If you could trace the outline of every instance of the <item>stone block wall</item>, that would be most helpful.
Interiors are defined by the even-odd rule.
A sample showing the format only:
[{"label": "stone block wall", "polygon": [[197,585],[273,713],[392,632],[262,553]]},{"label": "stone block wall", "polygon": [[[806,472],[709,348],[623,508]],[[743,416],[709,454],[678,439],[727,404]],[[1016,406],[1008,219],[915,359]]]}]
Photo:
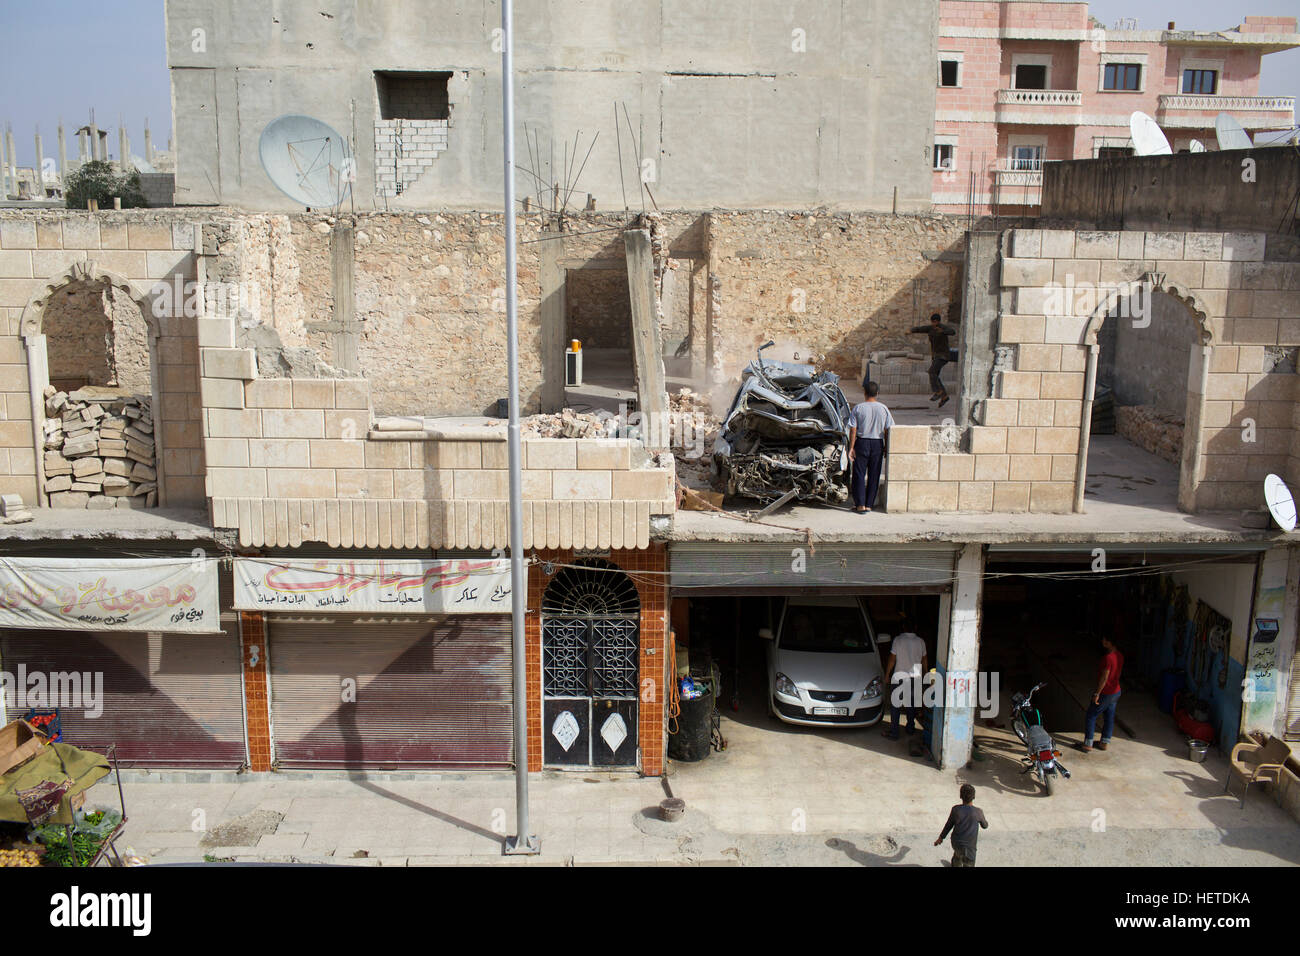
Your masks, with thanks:
[{"label": "stone block wall", "polygon": [[[193,320],[163,304],[155,310],[156,286],[162,281],[172,290],[195,278],[195,215],[133,211],[87,212],[53,210],[0,212],[0,391],[4,404],[0,428],[0,491],[21,494],[28,504],[42,505],[28,366],[28,339],[40,334],[40,322],[46,297],[78,282],[104,283],[135,302],[147,322],[152,343],[153,401],[161,468],[161,504],[194,508],[203,504],[203,463],[200,418],[197,340]],[[37,392],[44,388],[47,366],[40,362]],[[44,410],[38,405],[34,413],[43,418]]]},{"label": "stone block wall", "polygon": [[1264,371],[1265,347],[1300,344],[1300,317],[1295,319],[1300,263],[1269,259],[1264,235],[1251,233],[1113,232],[1019,229],[1009,234],[1001,269],[1003,292],[997,344],[1014,348],[1013,365],[995,375],[993,396],[980,405],[957,450],[930,427],[896,428],[887,465],[889,508],[896,511],[1068,512],[1073,507],[1088,354],[1108,309],[1108,294],[1152,274],[1155,289],[1182,302],[1198,333],[1188,361],[1188,403],[1179,502],[1184,511],[1256,508],[1265,474],[1296,472],[1296,375]]},{"label": "stone block wall", "polygon": [[[238,528],[242,543],[253,546],[298,546],[305,541],[321,541],[336,547],[451,548],[489,549],[508,546],[508,466],[504,429],[440,427],[435,419],[380,423],[372,417],[370,383],[361,379],[258,379],[254,351],[234,347],[233,321],[212,318],[201,325],[207,487],[216,528]],[[671,458],[656,466],[633,440],[530,439],[524,442],[524,543],[527,548],[647,548],[651,515],[672,514],[675,500]]]}]

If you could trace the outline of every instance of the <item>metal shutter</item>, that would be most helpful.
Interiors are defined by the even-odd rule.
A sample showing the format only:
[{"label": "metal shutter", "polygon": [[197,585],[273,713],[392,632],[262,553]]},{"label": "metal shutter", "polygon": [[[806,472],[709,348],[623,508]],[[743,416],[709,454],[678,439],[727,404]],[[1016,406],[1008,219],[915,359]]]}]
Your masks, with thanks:
[{"label": "metal shutter", "polygon": [[891,548],[818,542],[811,548],[802,541],[785,544],[740,544],[732,546],[689,543],[673,544],[670,553],[671,585],[674,592],[714,593],[759,592],[766,594],[788,593],[809,588],[837,588],[864,592],[883,590],[933,593],[950,590],[954,576],[954,548]]},{"label": "metal shutter", "polygon": [[[144,768],[238,768],[246,762],[242,683],[237,625],[228,624],[223,635],[197,635],[89,632],[53,630],[11,630],[0,636],[0,661],[11,674],[22,664],[31,671],[103,673],[102,714],[96,718],[85,717],[83,709],[59,708],[64,742],[99,753],[115,742],[121,766]],[[21,716],[7,700],[8,719]]]},{"label": "metal shutter", "polygon": [[[338,617],[311,619],[270,617],[269,644],[273,735],[277,765],[287,768],[333,767],[350,769],[419,768],[499,768],[512,766],[511,618],[505,615],[444,615],[413,622],[361,623]],[[355,702],[342,702],[343,679],[355,679]]]}]

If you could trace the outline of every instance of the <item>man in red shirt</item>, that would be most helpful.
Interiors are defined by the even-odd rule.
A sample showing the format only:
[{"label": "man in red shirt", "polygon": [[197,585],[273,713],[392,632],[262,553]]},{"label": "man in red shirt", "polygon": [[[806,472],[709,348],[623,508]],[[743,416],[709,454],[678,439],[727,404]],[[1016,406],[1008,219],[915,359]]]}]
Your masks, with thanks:
[{"label": "man in red shirt", "polygon": [[1104,715],[1104,720],[1101,737],[1096,746],[1098,750],[1104,751],[1108,748],[1113,733],[1117,703],[1121,693],[1120,680],[1124,657],[1111,639],[1102,637],[1103,654],[1098,669],[1097,687],[1086,713],[1084,738],[1080,749],[1086,753],[1093,749],[1092,743],[1098,717]]}]

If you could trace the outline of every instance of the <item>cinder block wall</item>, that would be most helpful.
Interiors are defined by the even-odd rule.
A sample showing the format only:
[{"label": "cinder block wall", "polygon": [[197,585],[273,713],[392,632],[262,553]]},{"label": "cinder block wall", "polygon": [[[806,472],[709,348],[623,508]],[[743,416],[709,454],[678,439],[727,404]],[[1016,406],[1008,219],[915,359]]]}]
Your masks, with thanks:
[{"label": "cinder block wall", "polygon": [[[4,405],[0,428],[0,490],[21,494],[28,504],[40,504],[32,416],[43,416],[43,409],[30,406],[27,349],[20,323],[27,307],[72,281],[72,272],[125,285],[157,330],[154,353],[157,388],[155,418],[160,451],[164,496],[168,506],[197,507],[203,503],[203,463],[200,424],[198,348],[192,319],[154,306],[156,283],[195,279],[194,237],[196,219],[193,215],[134,212],[14,211],[0,213],[0,392]],[[36,317],[41,309],[34,305],[28,317]]]},{"label": "cinder block wall", "polygon": [[1096,335],[1096,316],[1106,312],[1106,296],[1097,294],[1157,272],[1165,277],[1158,289],[1183,301],[1209,351],[1203,397],[1197,372],[1199,347],[1193,344],[1189,378],[1189,419],[1185,428],[1184,461],[1199,460],[1195,473],[1184,478],[1187,510],[1225,510],[1259,506],[1262,479],[1268,472],[1297,475],[1296,431],[1293,422],[1298,376],[1263,372],[1266,347],[1300,345],[1300,318],[1296,318],[1296,290],[1300,288],[1300,263],[1266,260],[1266,236],[1252,233],[1114,232],[1015,229],[1001,267],[1004,311],[999,320],[999,344],[1014,347],[1014,366],[996,374],[993,396],[977,408],[964,451],[943,453],[929,427],[899,427],[892,432],[887,471],[889,509],[896,511],[1068,512],[1072,511],[1090,329]]},{"label": "cinder block wall", "polygon": [[[298,546],[304,541],[322,541],[336,547],[458,547],[486,549],[508,546],[508,480],[506,435],[473,431],[463,440],[436,431],[378,429],[372,416],[369,383],[361,379],[258,379],[254,350],[235,348],[233,319],[200,320],[208,491],[215,527],[239,529],[241,542],[255,546]],[[651,516],[675,511],[672,459],[659,467],[647,460],[638,442],[627,440],[532,439],[524,442],[524,544],[530,548],[647,548]]]}]

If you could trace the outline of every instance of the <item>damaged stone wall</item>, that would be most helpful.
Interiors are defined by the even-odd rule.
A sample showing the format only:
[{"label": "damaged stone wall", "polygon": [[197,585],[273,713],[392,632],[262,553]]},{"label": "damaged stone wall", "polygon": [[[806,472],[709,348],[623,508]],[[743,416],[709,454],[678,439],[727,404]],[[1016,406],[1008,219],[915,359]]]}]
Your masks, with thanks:
[{"label": "damaged stone wall", "polygon": [[46,309],[44,329],[46,335],[50,382],[60,389],[75,389],[84,385],[117,386],[130,392],[147,394],[150,389],[150,363],[147,327],[137,304],[123,292],[106,284],[78,281],[55,293]]},{"label": "damaged stone wall", "polygon": [[[503,216],[497,215],[373,215],[354,216],[354,310],[359,329],[357,347],[361,374],[372,383],[376,415],[483,415],[505,393],[506,361]],[[306,322],[304,343],[325,363],[332,366],[335,346],[330,235],[337,224],[316,216],[297,216],[291,221]],[[540,217],[520,218],[519,299],[521,384],[527,407],[535,409],[541,372],[537,247],[524,243],[540,234]]]},{"label": "damaged stone wall", "polygon": [[710,271],[720,279],[713,323],[715,338],[712,373],[723,381],[733,381],[759,345],[773,338],[777,344],[770,357],[815,362],[850,380],[858,379],[864,353],[879,350],[925,351],[926,339],[907,333],[935,311],[948,318],[960,313],[965,221],[958,218],[851,214],[714,212],[709,216]]}]

